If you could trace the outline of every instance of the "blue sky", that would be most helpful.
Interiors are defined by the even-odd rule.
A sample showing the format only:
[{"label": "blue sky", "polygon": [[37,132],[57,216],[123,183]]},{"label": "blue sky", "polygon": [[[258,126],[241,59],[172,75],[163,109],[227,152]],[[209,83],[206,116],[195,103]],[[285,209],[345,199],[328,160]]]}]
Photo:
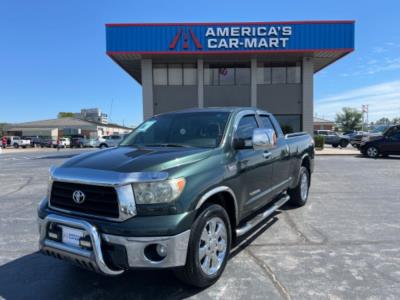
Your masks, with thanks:
[{"label": "blue sky", "polygon": [[354,52],[315,75],[315,111],[319,117],[334,118],[336,112],[344,106],[360,108],[362,104],[370,104],[370,120],[382,117],[400,117],[400,23],[399,19],[400,1],[332,1],[326,6],[323,1],[152,1],[91,1],[87,0],[49,1],[36,1],[0,0],[0,122],[16,122],[54,118],[59,111],[77,111],[85,107],[100,107],[105,113],[110,113],[112,100],[113,104],[111,121],[131,125],[141,123],[142,114],[141,89],[136,82],[105,55],[105,23],[132,22],[266,21],[344,19],[356,20],[356,48]]}]

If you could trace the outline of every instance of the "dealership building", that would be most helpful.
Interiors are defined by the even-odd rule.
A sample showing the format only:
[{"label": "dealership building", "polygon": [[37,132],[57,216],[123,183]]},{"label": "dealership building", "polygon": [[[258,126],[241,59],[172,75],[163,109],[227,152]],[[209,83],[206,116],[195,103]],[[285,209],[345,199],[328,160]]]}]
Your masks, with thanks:
[{"label": "dealership building", "polygon": [[143,86],[143,118],[146,119],[156,114],[193,107],[244,106],[257,107],[275,114],[281,124],[289,127],[294,131],[302,131],[313,132],[313,74],[319,71],[354,50],[354,21],[304,21],[294,22],[204,23],[106,24],[107,53],[117,64]]}]

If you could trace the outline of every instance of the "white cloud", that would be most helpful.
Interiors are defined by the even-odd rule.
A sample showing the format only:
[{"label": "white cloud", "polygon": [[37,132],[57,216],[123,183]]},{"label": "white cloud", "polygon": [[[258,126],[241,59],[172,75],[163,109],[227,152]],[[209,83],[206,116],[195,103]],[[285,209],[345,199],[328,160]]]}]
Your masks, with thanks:
[{"label": "white cloud", "polygon": [[400,117],[400,80],[388,82],[351,90],[341,93],[320,99],[317,99],[315,106],[316,113],[320,116],[324,116],[325,118],[334,119],[336,115],[336,113],[341,111],[342,107],[351,107],[360,109],[363,104],[369,104],[369,120],[372,121],[383,117],[387,117],[391,118],[396,117]]}]

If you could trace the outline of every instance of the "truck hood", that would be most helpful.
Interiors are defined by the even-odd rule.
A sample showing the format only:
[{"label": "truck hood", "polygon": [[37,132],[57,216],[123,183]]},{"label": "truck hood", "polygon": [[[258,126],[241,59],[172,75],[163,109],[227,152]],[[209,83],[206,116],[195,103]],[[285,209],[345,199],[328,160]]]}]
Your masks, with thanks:
[{"label": "truck hood", "polygon": [[61,166],[63,168],[81,168],[120,172],[124,173],[148,171],[160,172],[180,166],[193,163],[206,158],[210,155],[213,149],[205,148],[191,148],[151,147],[139,148],[124,146],[82,154],[70,159]]}]

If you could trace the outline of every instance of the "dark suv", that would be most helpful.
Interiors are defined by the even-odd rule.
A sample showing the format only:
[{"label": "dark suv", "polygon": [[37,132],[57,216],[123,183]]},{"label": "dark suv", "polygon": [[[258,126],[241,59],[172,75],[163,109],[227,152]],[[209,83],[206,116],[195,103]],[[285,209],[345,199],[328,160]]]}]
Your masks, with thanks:
[{"label": "dark suv", "polygon": [[372,158],[376,158],[381,155],[381,156],[396,155],[400,155],[400,125],[395,125],[388,128],[384,131],[382,135],[373,135],[364,137],[360,145],[360,150],[362,154]]}]

